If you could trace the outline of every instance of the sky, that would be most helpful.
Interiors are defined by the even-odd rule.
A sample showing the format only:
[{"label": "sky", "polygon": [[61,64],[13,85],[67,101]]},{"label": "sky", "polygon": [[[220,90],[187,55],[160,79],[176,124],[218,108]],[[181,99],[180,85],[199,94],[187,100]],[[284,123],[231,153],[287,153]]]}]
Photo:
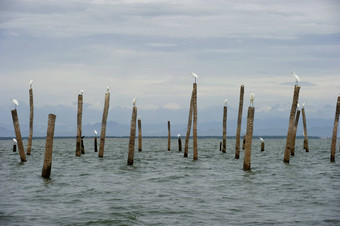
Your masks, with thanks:
[{"label": "sky", "polygon": [[301,79],[300,104],[305,103],[309,118],[334,119],[336,99],[340,90],[340,13],[340,2],[328,0],[277,1],[267,0],[252,1],[214,0],[209,1],[199,0],[66,0],[0,0],[0,126],[12,125],[10,111],[15,106],[9,101],[14,98],[19,101],[18,111],[21,122],[27,123],[29,118],[28,99],[29,80],[35,80],[33,85],[35,112],[35,123],[47,124],[47,113],[57,114],[57,124],[66,126],[76,122],[77,96],[80,89],[84,90],[84,105],[83,124],[101,122],[106,86],[110,87],[111,94],[109,120],[130,124],[132,100],[136,96],[138,111],[146,123],[157,123],[171,120],[181,124],[187,121],[193,79],[190,74],[194,71],[198,76],[198,122],[218,121],[221,117],[224,100],[228,97],[229,117],[235,119],[238,106],[240,85],[245,85],[245,106],[249,105],[249,92],[254,91],[255,97],[256,118],[288,118],[290,109],[295,81],[292,72],[296,72]]}]

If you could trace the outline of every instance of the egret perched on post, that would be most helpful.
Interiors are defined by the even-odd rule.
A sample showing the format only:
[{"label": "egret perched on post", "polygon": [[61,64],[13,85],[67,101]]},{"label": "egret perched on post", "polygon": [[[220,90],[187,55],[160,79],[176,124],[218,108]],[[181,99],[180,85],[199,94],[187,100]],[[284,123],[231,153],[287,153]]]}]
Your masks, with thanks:
[{"label": "egret perched on post", "polygon": [[133,102],[133,106],[135,106],[136,102],[136,97],[131,101]]},{"label": "egret perched on post", "polygon": [[107,87],[107,93],[111,92],[110,91],[109,89],[111,88],[108,86]]},{"label": "egret perched on post", "polygon": [[296,73],[294,72],[292,72],[293,75],[295,79],[297,87],[298,86],[299,86],[300,79]]},{"label": "egret perched on post", "polygon": [[33,85],[34,80],[30,80],[29,85],[30,90],[32,87],[32,83]]},{"label": "egret perched on post", "polygon": [[195,79],[195,84],[196,82],[197,77],[198,79],[198,75],[193,72],[191,74]]},{"label": "egret perched on post", "polygon": [[227,106],[228,99],[226,98],[224,101],[225,106]]},{"label": "egret perched on post", "polygon": [[16,143],[17,143],[17,141],[14,137],[13,139],[13,142]]},{"label": "egret perched on post", "polygon": [[94,130],[94,134],[97,135],[98,134],[96,130]]},{"label": "egret perched on post", "polygon": [[79,90],[80,94],[83,95],[84,91],[85,90]]},{"label": "egret perched on post", "polygon": [[182,137],[181,136],[181,134],[178,134],[178,138]]},{"label": "egret perched on post", "polygon": [[11,99],[11,103],[12,101],[15,105],[15,108],[16,110],[16,106],[20,105],[19,104],[17,100],[15,99]]},{"label": "egret perched on post", "polygon": [[254,94],[251,90],[250,97],[250,106],[253,107],[255,106],[253,104],[254,100]]}]

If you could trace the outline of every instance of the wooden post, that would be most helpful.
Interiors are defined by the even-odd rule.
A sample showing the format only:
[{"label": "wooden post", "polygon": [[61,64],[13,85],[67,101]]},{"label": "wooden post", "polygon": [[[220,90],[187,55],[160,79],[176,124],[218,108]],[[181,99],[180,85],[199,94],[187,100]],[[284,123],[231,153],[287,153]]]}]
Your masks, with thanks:
[{"label": "wooden post", "polygon": [[49,114],[48,119],[48,124],[46,140],[45,149],[44,162],[42,170],[42,177],[45,178],[50,178],[52,162],[53,142],[54,132],[55,128],[55,124],[56,116],[53,114]]},{"label": "wooden post", "polygon": [[109,108],[110,92],[106,92],[105,96],[105,100],[103,113],[102,122],[101,135],[99,148],[98,157],[100,157],[102,158],[103,156],[105,144],[105,142],[106,127],[108,112]]},{"label": "wooden post", "polygon": [[265,145],[263,140],[261,143],[261,151],[264,151],[264,147]]},{"label": "wooden post", "polygon": [[16,152],[16,144],[14,144],[13,147],[13,152]]},{"label": "wooden post", "polygon": [[142,133],[141,122],[141,118],[139,115],[138,124],[138,149],[140,153],[142,150]]},{"label": "wooden post", "polygon": [[240,90],[239,108],[238,113],[237,129],[236,136],[235,153],[235,159],[239,159],[240,147],[240,136],[241,130],[242,114],[243,108],[244,90],[244,85],[241,85]]},{"label": "wooden post", "polygon": [[97,152],[97,138],[95,135],[94,140],[94,152]]},{"label": "wooden post", "polygon": [[182,144],[180,135],[178,135],[178,151],[181,152],[182,150]]},{"label": "wooden post", "polygon": [[220,141],[219,151],[221,152],[222,150],[222,142]]},{"label": "wooden post", "polygon": [[194,90],[193,88],[191,98],[189,111],[188,122],[187,130],[185,140],[185,144],[184,157],[188,157],[188,150],[190,134],[192,121],[193,109],[193,102],[194,94]]},{"label": "wooden post", "polygon": [[135,140],[136,132],[136,123],[137,111],[137,107],[135,106],[133,106],[133,108],[131,120],[130,136],[129,143],[129,149],[128,156],[127,165],[133,165],[134,159]]},{"label": "wooden post", "polygon": [[307,151],[305,152],[309,152],[308,138],[307,129],[306,121],[305,110],[303,106],[302,108],[302,116],[303,120],[304,134],[304,141],[303,148]]},{"label": "wooden post", "polygon": [[81,136],[81,154],[85,154],[84,144],[83,140],[84,136]]},{"label": "wooden post", "polygon": [[30,155],[31,153],[32,144],[33,128],[33,121],[34,113],[33,96],[33,92],[32,88],[29,89],[29,93],[30,99],[29,97],[30,107],[30,115],[29,130],[29,134],[27,148],[27,155]]},{"label": "wooden post", "polygon": [[82,118],[83,100],[83,96],[82,94],[78,94],[78,104],[77,121],[77,132],[76,149],[76,156],[80,156],[81,154],[81,144],[82,126]]},{"label": "wooden post", "polygon": [[246,141],[245,144],[245,154],[244,159],[243,170],[250,170],[251,168],[251,149],[252,143],[253,129],[253,125],[255,108],[250,106],[249,106],[248,110],[247,123]]},{"label": "wooden post", "polygon": [[290,155],[291,151],[293,147],[293,142],[295,119],[296,110],[298,102],[299,96],[300,86],[296,85],[294,87],[294,93],[293,98],[290,115],[288,132],[287,134],[285,151],[284,156],[283,162],[285,163],[289,163]]},{"label": "wooden post", "polygon": [[223,145],[222,152],[225,153],[226,153],[226,136],[227,120],[227,106],[224,106],[223,111]]},{"label": "wooden post", "polygon": [[196,81],[193,86],[194,90],[193,107],[193,114],[194,118],[193,119],[193,159],[194,161],[198,159],[198,152],[197,135],[197,86]]},{"label": "wooden post", "polygon": [[171,141],[170,125],[170,121],[168,121],[168,151],[170,151]]},{"label": "wooden post", "polygon": [[294,156],[295,155],[295,151],[296,135],[298,127],[298,123],[300,114],[300,110],[298,109],[296,113],[296,116],[294,126],[294,130],[292,143],[291,156]]},{"label": "wooden post", "polygon": [[18,118],[17,111],[16,109],[15,109],[11,111],[13,123],[16,136],[17,143],[19,151],[20,159],[21,157],[21,162],[25,162],[27,161],[22,140],[20,129]]},{"label": "wooden post", "polygon": [[339,119],[340,109],[340,96],[338,96],[337,101],[335,116],[333,130],[332,138],[331,151],[331,155],[330,160],[331,162],[335,162],[336,143],[337,137],[337,132]]}]

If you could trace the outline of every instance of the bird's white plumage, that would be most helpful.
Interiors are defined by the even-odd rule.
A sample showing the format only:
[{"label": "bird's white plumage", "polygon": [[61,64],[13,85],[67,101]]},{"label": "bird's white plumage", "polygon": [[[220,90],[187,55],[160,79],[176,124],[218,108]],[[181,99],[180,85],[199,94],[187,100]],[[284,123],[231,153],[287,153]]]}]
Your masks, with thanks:
[{"label": "bird's white plumage", "polygon": [[95,130],[94,129],[94,134],[97,135],[99,133]]},{"label": "bird's white plumage", "polygon": [[297,108],[299,111],[300,107],[299,102],[297,105]]},{"label": "bird's white plumage", "polygon": [[178,138],[180,138],[181,134],[178,134]]},{"label": "bird's white plumage", "polygon": [[296,83],[296,85],[299,85],[300,79],[298,75],[294,72],[292,72],[293,75],[295,79]]},{"label": "bird's white plumage", "polygon": [[11,99],[11,103],[12,101],[15,105],[15,109],[16,107],[16,106],[20,105],[19,104],[17,100],[15,99]]},{"label": "bird's white plumage", "polygon": [[80,94],[83,95],[84,91],[85,90],[79,90]]},{"label": "bird's white plumage", "polygon": [[110,92],[110,88],[111,87],[107,86],[107,92]]},{"label": "bird's white plumage", "polygon": [[194,78],[195,79],[195,83],[196,83],[196,79],[198,79],[198,75],[196,73],[192,72],[191,74]]},{"label": "bird's white plumage", "polygon": [[263,142],[264,142],[264,140],[261,136],[259,139]]},{"label": "bird's white plumage", "polygon": [[133,106],[135,106],[136,102],[136,97],[132,100]]},{"label": "bird's white plumage", "polygon": [[227,106],[228,99],[226,98],[224,101],[225,106]]},{"label": "bird's white plumage", "polygon": [[17,142],[17,141],[14,137],[13,140],[16,144]]},{"label": "bird's white plumage", "polygon": [[255,96],[253,91],[252,93],[251,91],[250,96],[250,106],[253,107],[254,105],[253,104]]},{"label": "bird's white plumage", "polygon": [[29,88],[33,88],[32,87],[34,80],[30,80],[29,84]]}]

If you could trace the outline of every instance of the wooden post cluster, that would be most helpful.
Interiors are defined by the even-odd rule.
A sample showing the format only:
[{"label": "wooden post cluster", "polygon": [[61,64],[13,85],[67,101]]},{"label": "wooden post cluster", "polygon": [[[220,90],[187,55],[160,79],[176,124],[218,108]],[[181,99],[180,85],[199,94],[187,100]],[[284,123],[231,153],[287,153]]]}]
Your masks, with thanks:
[{"label": "wooden post cluster", "polygon": [[138,122],[138,149],[140,153],[142,150],[142,130],[141,121],[141,117],[139,117]]},{"label": "wooden post cluster", "polygon": [[25,162],[27,161],[22,140],[20,128],[19,123],[17,112],[17,110],[15,109],[11,111],[12,117],[14,128],[15,133],[18,147],[19,151],[20,159],[21,157],[21,162]]},{"label": "wooden post cluster", "polygon": [[340,96],[338,96],[337,101],[335,116],[333,130],[332,138],[331,151],[331,155],[330,160],[331,162],[335,162],[336,143],[337,137],[337,133],[339,120],[340,108]]},{"label": "wooden post cluster", "polygon": [[239,159],[240,147],[240,138],[241,130],[242,114],[243,108],[244,90],[244,85],[241,85],[240,90],[240,94],[239,107],[238,114],[237,129],[236,136],[235,153],[235,159]]},{"label": "wooden post cluster", "polygon": [[54,135],[55,125],[56,116],[53,114],[49,114],[48,119],[48,123],[47,134],[46,138],[45,149],[44,162],[42,170],[42,177],[45,178],[50,178],[52,163],[53,142]]},{"label": "wooden post cluster", "polygon": [[307,151],[305,152],[309,152],[308,138],[307,127],[306,122],[305,109],[303,105],[302,110],[303,125],[304,133],[304,141],[303,148]]},{"label": "wooden post cluster", "polygon": [[33,122],[34,112],[33,95],[33,91],[31,87],[29,90],[29,97],[30,109],[30,113],[29,130],[29,134],[27,148],[27,155],[30,155],[31,153],[32,144],[33,130]]},{"label": "wooden post cluster", "polygon": [[283,162],[285,163],[289,163],[290,158],[290,154],[293,147],[293,143],[295,123],[295,118],[296,112],[299,96],[300,86],[296,85],[294,87],[294,92],[292,104],[290,113],[289,126],[286,140],[286,144]]},{"label": "wooden post cluster", "polygon": [[227,125],[227,106],[224,106],[223,111],[223,139],[222,152],[225,153],[226,153],[226,135],[227,131],[226,133]]},{"label": "wooden post cluster", "polygon": [[105,100],[103,113],[102,122],[101,133],[99,149],[98,156],[102,158],[104,153],[105,142],[106,126],[108,113],[109,107],[110,93],[108,90],[105,95]]},{"label": "wooden post cluster", "polygon": [[295,150],[296,136],[296,135],[298,127],[298,123],[300,114],[300,110],[298,109],[296,113],[296,116],[294,126],[294,131],[292,141],[291,157],[292,156],[296,155],[295,154]]},{"label": "wooden post cluster", "polygon": [[134,159],[135,140],[136,132],[136,125],[137,111],[137,107],[135,106],[133,106],[131,121],[130,133],[129,146],[128,156],[127,165],[133,165]]},{"label": "wooden post cluster", "polygon": [[82,94],[78,94],[78,103],[77,120],[77,132],[76,149],[76,156],[80,156],[81,154],[81,144],[82,126],[82,120],[83,102],[83,96]]},{"label": "wooden post cluster", "polygon": [[170,121],[168,121],[168,151],[172,150],[171,149],[171,136],[170,125]]},{"label": "wooden post cluster", "polygon": [[247,129],[246,133],[245,152],[243,168],[243,170],[250,170],[251,168],[251,149],[252,145],[253,129],[253,124],[254,118],[255,108],[251,106],[250,105],[248,109],[247,122]]}]

